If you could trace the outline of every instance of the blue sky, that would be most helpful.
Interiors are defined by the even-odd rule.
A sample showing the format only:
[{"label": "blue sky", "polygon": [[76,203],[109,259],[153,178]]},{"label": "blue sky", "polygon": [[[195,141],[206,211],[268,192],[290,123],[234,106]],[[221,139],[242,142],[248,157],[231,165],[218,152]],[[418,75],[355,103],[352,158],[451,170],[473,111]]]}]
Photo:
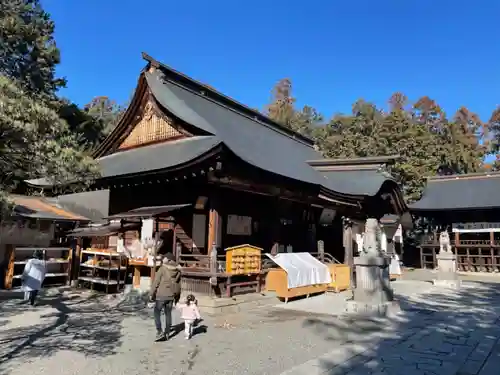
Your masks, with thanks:
[{"label": "blue sky", "polygon": [[311,105],[327,116],[337,112],[348,112],[356,99],[363,98],[384,106],[391,93],[402,90],[411,100],[426,94],[439,102],[450,115],[463,104],[486,120],[500,101],[500,0],[484,0],[476,6],[473,1],[454,0],[370,0],[350,1],[328,0],[290,1],[272,0],[233,1],[223,0],[160,1],[114,0],[43,0],[43,5],[56,22],[56,39],[62,54],[62,62],[57,73],[68,78],[68,87],[61,93],[82,106],[96,96],[104,95],[123,103],[131,97],[139,73],[145,64],[141,57],[142,51],[252,107],[263,108],[269,100],[272,86],[281,78],[291,77],[298,103]]}]

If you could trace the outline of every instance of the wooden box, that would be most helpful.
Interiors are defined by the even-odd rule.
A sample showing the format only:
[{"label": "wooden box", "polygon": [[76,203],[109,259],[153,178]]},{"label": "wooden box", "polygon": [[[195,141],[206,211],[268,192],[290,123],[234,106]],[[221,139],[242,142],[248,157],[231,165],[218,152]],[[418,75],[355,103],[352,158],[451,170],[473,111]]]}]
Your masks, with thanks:
[{"label": "wooden box", "polygon": [[349,279],[351,278],[350,267],[344,264],[328,264],[328,268],[329,268],[332,279],[332,283],[330,283],[328,287],[338,293],[338,292],[349,289],[351,280]]},{"label": "wooden box", "polygon": [[226,273],[233,275],[246,275],[261,273],[261,254],[263,249],[250,245],[246,244],[228,248],[226,250]]},{"label": "wooden box", "polygon": [[328,288],[328,284],[321,284],[301,287],[293,288],[288,288],[288,284],[287,275],[286,271],[280,268],[270,269],[267,274],[266,279],[266,291],[274,291],[278,297],[283,298],[287,303],[289,298],[304,296],[308,296],[314,294],[325,292]]}]

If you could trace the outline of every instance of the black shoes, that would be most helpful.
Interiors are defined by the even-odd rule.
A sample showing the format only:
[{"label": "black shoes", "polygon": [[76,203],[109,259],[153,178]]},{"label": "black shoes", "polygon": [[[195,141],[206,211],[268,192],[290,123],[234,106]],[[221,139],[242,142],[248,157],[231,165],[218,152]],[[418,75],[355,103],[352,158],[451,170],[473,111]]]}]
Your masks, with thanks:
[{"label": "black shoes", "polygon": [[157,332],[155,340],[155,342],[164,341],[167,339],[166,335],[162,332]]}]

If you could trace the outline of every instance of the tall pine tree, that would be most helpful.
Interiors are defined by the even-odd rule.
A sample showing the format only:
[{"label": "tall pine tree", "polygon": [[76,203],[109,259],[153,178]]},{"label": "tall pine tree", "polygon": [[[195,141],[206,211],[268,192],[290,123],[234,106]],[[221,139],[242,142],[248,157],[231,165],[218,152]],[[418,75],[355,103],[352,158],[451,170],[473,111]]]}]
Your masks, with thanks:
[{"label": "tall pine tree", "polygon": [[290,79],[286,78],[278,82],[272,91],[272,101],[267,107],[265,112],[267,116],[282,125],[305,136],[314,137],[318,131],[318,127],[322,124],[323,118],[320,113],[316,111],[313,107],[305,106],[300,110],[296,110],[296,101],[292,92],[292,83]]},{"label": "tall pine tree", "polygon": [[45,102],[54,101],[58,89],[66,85],[65,79],[57,78],[55,71],[57,65],[60,61],[60,53],[53,36],[55,26],[48,13],[43,10],[39,0],[1,0],[0,5],[0,73],[14,81],[25,93],[35,96]]}]

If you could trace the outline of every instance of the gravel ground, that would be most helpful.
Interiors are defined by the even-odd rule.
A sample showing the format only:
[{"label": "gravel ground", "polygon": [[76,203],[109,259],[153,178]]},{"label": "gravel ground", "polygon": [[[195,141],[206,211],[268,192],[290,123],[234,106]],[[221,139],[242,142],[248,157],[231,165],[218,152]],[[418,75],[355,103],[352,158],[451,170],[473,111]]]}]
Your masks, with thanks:
[{"label": "gravel ground", "polygon": [[[206,332],[197,334],[189,341],[185,340],[182,333],[169,342],[153,343],[154,331],[151,311],[146,309],[108,308],[104,305],[77,300],[60,302],[56,299],[46,299],[46,303],[33,309],[21,307],[16,303],[4,302],[1,308],[0,329],[0,374],[18,375],[33,374],[68,375],[113,374],[194,374],[276,374],[295,365],[302,363],[330,350],[334,343],[313,325],[317,323],[308,323],[309,314],[290,311],[275,310],[271,307],[232,315],[205,318]],[[322,321],[334,320],[334,317],[321,317]]]},{"label": "gravel ground", "polygon": [[[54,375],[129,374],[181,374],[188,375],[215,374],[252,374],[256,375],[277,374],[329,352],[348,341],[353,342],[363,341],[370,335],[379,337],[390,330],[388,325],[394,325],[392,332],[398,331],[397,323],[347,319],[315,314],[303,309],[298,311],[270,306],[229,315],[214,317],[206,316],[202,324],[207,330],[196,335],[189,341],[184,340],[182,333],[169,342],[153,343],[154,329],[151,310],[134,306],[117,306],[113,301],[94,299],[66,293],[62,296],[46,296],[40,305],[33,309],[22,306],[16,301],[7,301],[0,303],[0,375],[50,374]],[[419,291],[428,291],[430,285],[421,281],[394,282],[396,292],[406,298],[406,306],[412,306],[411,297]],[[320,298],[325,304],[342,303],[340,298]],[[460,305],[479,304],[479,299],[459,301]],[[297,301],[297,308],[303,305],[304,301]],[[179,322],[179,317],[175,316],[174,324]]]}]

